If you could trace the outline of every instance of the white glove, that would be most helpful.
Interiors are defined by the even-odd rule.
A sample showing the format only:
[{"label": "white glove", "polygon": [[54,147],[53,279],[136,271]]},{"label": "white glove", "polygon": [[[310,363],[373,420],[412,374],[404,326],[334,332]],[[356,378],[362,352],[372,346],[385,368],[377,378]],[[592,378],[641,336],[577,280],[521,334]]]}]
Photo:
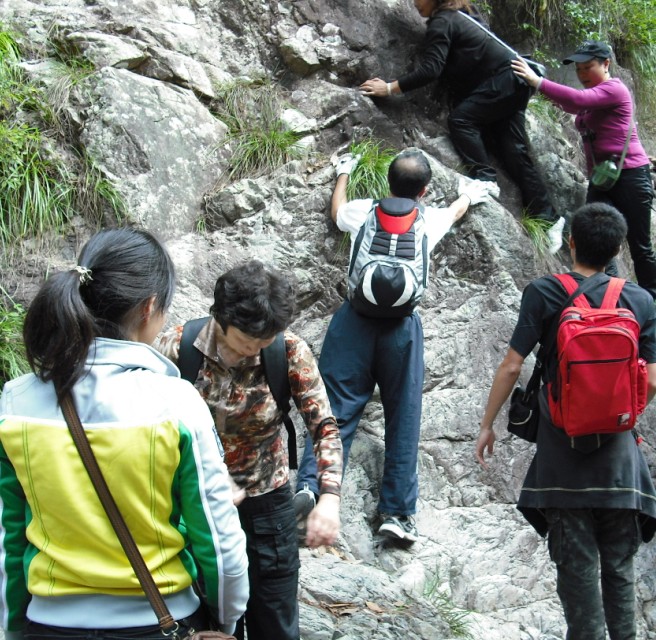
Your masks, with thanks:
[{"label": "white glove", "polygon": [[338,176],[343,174],[350,175],[353,170],[357,165],[361,157],[361,154],[354,155],[350,153],[348,153],[339,157],[335,164],[337,177]]},{"label": "white glove", "polygon": [[478,180],[468,180],[460,177],[458,185],[458,197],[464,196],[468,197],[470,201],[470,205],[476,205],[488,201],[490,194],[488,186],[488,183]]}]

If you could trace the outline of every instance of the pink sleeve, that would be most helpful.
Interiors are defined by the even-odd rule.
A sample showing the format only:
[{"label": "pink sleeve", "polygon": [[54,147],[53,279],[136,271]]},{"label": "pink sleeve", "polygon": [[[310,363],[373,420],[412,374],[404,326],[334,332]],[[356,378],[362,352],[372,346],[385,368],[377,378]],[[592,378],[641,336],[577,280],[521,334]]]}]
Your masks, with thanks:
[{"label": "pink sleeve", "polygon": [[575,89],[543,78],[538,90],[551,100],[563,108],[567,113],[578,113],[584,110],[603,109],[616,106],[624,101],[624,96],[620,93],[621,84],[609,81],[601,83],[595,87],[587,89]]}]

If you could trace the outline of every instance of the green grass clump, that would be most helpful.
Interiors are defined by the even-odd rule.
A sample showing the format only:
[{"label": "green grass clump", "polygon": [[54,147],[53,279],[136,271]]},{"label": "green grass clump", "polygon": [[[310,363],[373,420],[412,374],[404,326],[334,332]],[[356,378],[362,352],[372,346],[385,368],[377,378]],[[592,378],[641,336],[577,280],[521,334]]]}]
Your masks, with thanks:
[{"label": "green grass clump", "polygon": [[424,586],[424,597],[428,599],[434,606],[438,615],[448,626],[453,637],[462,638],[466,640],[473,640],[473,636],[469,629],[469,622],[467,618],[470,612],[455,605],[448,593],[440,589],[441,579],[438,572],[432,578],[428,579]]},{"label": "green grass clump", "polygon": [[350,175],[347,187],[347,196],[348,200],[367,198],[379,199],[389,195],[389,188],[387,174],[389,166],[396,154],[395,150],[383,147],[382,143],[369,139],[351,145],[349,149],[350,154],[361,156],[359,162]]},{"label": "green grass clump", "polygon": [[520,222],[539,256],[543,257],[549,255],[549,240],[547,232],[553,223],[545,220],[531,217],[523,212]]},{"label": "green grass clump", "polygon": [[65,169],[61,164],[49,158],[45,151],[41,134],[38,129],[27,125],[0,121],[0,240],[4,247],[28,236],[38,236],[48,229],[60,229],[69,216],[72,192]]},{"label": "green grass clump", "polygon": [[127,206],[123,197],[116,188],[105,176],[97,165],[86,153],[81,159],[81,170],[77,177],[75,187],[75,201],[77,210],[83,213],[84,217],[99,226],[108,223],[120,225],[126,221],[128,217]]},{"label": "green grass clump", "polygon": [[17,377],[30,370],[24,352],[22,336],[22,330],[25,313],[21,305],[15,303],[0,286],[1,296],[0,301],[0,390],[6,381]]},{"label": "green grass clump", "polygon": [[73,214],[77,213],[97,224],[112,218],[120,223],[126,219],[126,205],[118,192],[89,158],[83,156],[78,163],[67,164],[54,150],[59,145],[69,146],[65,139],[61,115],[68,103],[72,88],[93,70],[91,63],[84,59],[74,46],[51,45],[51,52],[56,61],[57,77],[46,89],[42,89],[27,79],[21,68],[21,52],[16,35],[4,29],[0,23],[0,243],[3,255],[7,258],[18,248],[22,239],[30,237],[41,240],[46,232],[62,230]]},{"label": "green grass clump", "polygon": [[211,111],[228,126],[228,141],[233,150],[227,179],[233,181],[248,177],[258,177],[266,174],[292,160],[302,157],[304,150],[298,143],[303,134],[288,129],[280,117],[284,108],[281,91],[268,80],[259,78],[254,80],[240,80],[223,85],[216,90],[216,99],[212,102]]}]

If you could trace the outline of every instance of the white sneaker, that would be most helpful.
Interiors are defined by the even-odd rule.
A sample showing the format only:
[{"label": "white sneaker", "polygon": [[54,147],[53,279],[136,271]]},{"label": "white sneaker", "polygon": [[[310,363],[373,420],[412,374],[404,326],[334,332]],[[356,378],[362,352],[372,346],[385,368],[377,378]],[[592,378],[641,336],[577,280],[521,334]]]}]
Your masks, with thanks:
[{"label": "white sneaker", "polygon": [[561,216],[547,231],[548,245],[548,253],[552,255],[556,254],[562,246],[562,234],[565,223],[565,218]]},{"label": "white sneaker", "polygon": [[484,180],[475,180],[475,182],[479,183],[484,190],[493,198],[498,199],[500,195],[500,188],[497,182],[493,181]]}]

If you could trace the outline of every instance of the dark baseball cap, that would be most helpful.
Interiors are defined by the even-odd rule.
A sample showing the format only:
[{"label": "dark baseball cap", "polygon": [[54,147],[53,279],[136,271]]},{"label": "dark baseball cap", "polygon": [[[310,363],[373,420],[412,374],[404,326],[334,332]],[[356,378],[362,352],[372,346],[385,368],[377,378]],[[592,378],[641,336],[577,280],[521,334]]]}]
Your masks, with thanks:
[{"label": "dark baseball cap", "polygon": [[580,45],[573,54],[563,60],[563,64],[578,63],[587,62],[593,58],[606,59],[610,59],[612,56],[612,52],[610,46],[605,43],[597,41],[586,41]]}]

